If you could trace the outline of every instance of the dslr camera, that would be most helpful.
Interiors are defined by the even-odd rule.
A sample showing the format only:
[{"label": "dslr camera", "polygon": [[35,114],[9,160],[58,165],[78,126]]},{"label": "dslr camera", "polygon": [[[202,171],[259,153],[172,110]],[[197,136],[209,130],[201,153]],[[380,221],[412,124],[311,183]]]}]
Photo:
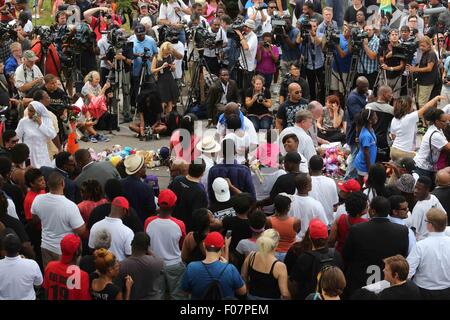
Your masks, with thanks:
[{"label": "dslr camera", "polygon": [[284,32],[284,28],[286,25],[286,21],[281,17],[277,15],[274,15],[271,20],[271,22],[274,34],[277,35],[282,35]]},{"label": "dslr camera", "polygon": [[259,104],[262,104],[264,102],[265,98],[263,93],[259,93],[257,96],[256,102]]}]

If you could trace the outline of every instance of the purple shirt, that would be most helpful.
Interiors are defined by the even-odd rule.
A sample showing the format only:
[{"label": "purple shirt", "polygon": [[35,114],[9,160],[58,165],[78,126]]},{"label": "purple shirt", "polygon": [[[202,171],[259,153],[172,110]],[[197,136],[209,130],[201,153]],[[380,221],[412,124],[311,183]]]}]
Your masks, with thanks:
[{"label": "purple shirt", "polygon": [[[272,59],[270,52],[268,52],[264,50],[259,46],[257,52],[257,56],[261,51],[261,59],[262,60],[257,63],[256,71],[263,74],[271,74],[275,73],[276,69],[276,65],[274,61]],[[274,46],[273,45],[272,50],[272,51],[275,57],[278,59],[279,55],[279,51],[278,47]]]}]

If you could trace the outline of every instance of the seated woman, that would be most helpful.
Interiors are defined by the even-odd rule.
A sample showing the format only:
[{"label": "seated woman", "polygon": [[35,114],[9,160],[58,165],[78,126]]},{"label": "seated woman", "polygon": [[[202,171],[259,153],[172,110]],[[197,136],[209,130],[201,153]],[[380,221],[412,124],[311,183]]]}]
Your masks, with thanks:
[{"label": "seated woman", "polygon": [[331,95],[326,98],[325,108],[323,114],[323,116],[319,118],[317,122],[318,132],[318,136],[331,142],[345,142],[345,129],[344,127],[345,123],[343,120],[344,116],[344,112],[340,104],[339,98],[335,95]]},{"label": "seated woman", "polygon": [[131,131],[137,133],[140,140],[144,140],[146,127],[151,127],[152,132],[156,134],[162,133],[168,128],[164,126],[160,120],[163,112],[162,103],[161,99],[156,86],[153,86],[149,84],[144,84],[142,89],[137,99],[137,112],[139,115],[138,122],[134,122],[130,123],[129,127]]},{"label": "seated woman", "polygon": [[81,93],[85,99],[84,103],[86,108],[83,108],[81,116],[82,120],[81,121],[85,124],[84,128],[89,135],[89,140],[94,143],[98,141],[107,142],[108,138],[92,130],[97,121],[103,114],[106,110],[106,105],[105,98],[106,90],[110,88],[110,84],[108,81],[102,88],[100,84],[100,74],[96,71],[90,71],[84,80],[86,82],[81,91]]},{"label": "seated woman", "polygon": [[273,116],[268,109],[271,108],[272,104],[271,96],[269,88],[264,87],[265,80],[261,75],[257,75],[253,77],[252,82],[253,88],[248,88],[246,91],[245,105],[247,110],[247,116],[252,122],[254,126],[256,131],[259,131],[260,129],[267,130],[271,128],[273,121]]},{"label": "seated woman", "polygon": [[180,125],[180,129],[175,130],[172,134],[170,141],[170,151],[175,153],[176,158],[182,158],[189,163],[193,160],[197,158],[200,154],[196,147],[197,143],[201,140],[194,134],[194,122],[199,119],[195,115],[190,113],[184,116],[181,121]]}]

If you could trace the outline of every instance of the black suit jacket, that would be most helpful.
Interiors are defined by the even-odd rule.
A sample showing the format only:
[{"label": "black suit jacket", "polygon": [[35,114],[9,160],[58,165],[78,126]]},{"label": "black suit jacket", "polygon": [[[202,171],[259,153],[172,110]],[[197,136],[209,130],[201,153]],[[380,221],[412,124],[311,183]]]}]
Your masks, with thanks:
[{"label": "black suit jacket", "polygon": [[[207,99],[208,110],[214,110],[216,105],[216,104],[220,103],[223,93],[223,88],[220,80],[217,80],[211,87],[208,92],[208,101]],[[239,102],[239,93],[236,81],[229,79],[229,85],[226,98],[228,102]]]},{"label": "black suit jacket", "polygon": [[379,272],[380,277],[373,282],[379,281],[384,279],[383,269],[384,265],[383,259],[399,254],[405,257],[407,257],[409,241],[407,227],[398,224],[392,223],[386,218],[374,218],[367,222],[358,224],[351,226],[348,236],[343,249],[343,257],[346,268],[347,290],[349,294],[362,287],[368,285],[367,281],[369,277],[373,278],[375,272]]}]

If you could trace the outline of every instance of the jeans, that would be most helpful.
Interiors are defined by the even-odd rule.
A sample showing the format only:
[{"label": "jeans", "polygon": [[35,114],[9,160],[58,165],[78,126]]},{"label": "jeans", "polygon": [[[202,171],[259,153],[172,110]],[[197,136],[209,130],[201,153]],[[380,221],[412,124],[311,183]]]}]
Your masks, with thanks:
[{"label": "jeans", "polygon": [[260,74],[263,78],[264,76],[265,83],[264,85],[265,87],[270,89],[270,87],[272,83],[273,78],[273,74],[269,74],[257,73]]},{"label": "jeans", "polygon": [[174,265],[169,266],[165,266],[162,272],[164,274],[161,278],[161,286],[162,299],[164,299],[164,294],[167,292],[171,300],[182,300],[187,299],[187,296],[182,292],[181,288],[181,284],[182,278],[185,272],[186,268],[185,264],[182,262]]},{"label": "jeans", "polygon": [[354,166],[354,161],[358,152],[359,148],[358,149],[357,145],[351,145],[351,152],[350,157],[348,160],[348,165],[345,176],[344,175],[344,180],[348,180],[354,178],[356,179],[357,177],[357,171],[355,167]]},{"label": "jeans", "polygon": [[247,118],[252,122],[254,126],[256,131],[263,130],[270,130],[272,125],[273,119],[273,117],[269,116],[264,116],[260,119],[258,116],[249,114],[251,115],[247,115]]},{"label": "jeans", "polygon": [[178,40],[182,43],[183,43],[183,46],[186,42],[186,35],[184,30],[179,30],[179,36]]}]

